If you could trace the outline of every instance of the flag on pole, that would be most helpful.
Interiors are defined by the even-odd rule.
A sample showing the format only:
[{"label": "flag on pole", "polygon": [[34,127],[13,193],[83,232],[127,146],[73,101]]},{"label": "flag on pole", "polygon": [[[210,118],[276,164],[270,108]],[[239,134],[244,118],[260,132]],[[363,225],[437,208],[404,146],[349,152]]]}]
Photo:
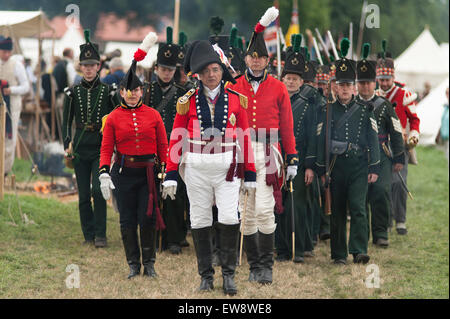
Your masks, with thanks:
[{"label": "flag on pole", "polygon": [[[277,54],[277,49],[278,37],[277,37],[279,25],[279,15],[276,20],[275,20],[267,27],[266,28],[264,32],[264,40],[266,44],[268,52],[270,56]],[[274,5],[278,10],[278,1],[276,0],[274,1]]]},{"label": "flag on pole", "polygon": [[286,46],[290,46],[292,45],[291,40],[291,36],[294,34],[299,34],[300,32],[299,20],[298,13],[298,5],[297,0],[293,0],[293,8],[291,18],[291,22],[285,37]]}]

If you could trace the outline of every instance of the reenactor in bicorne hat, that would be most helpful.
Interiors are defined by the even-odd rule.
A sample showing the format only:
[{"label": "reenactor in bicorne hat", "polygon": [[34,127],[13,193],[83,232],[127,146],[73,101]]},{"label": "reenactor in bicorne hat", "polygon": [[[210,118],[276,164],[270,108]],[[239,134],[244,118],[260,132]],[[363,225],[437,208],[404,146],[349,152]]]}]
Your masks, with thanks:
[{"label": "reenactor in bicorne hat", "polygon": [[[407,182],[408,164],[415,156],[415,152],[414,147],[419,143],[419,130],[420,120],[416,112],[416,104],[417,94],[411,92],[405,88],[396,85],[395,80],[395,73],[394,60],[390,57],[390,53],[386,52],[386,42],[384,39],[382,43],[383,50],[381,58],[377,61],[376,77],[380,88],[376,90],[376,94],[387,99],[394,107],[401,124],[403,132],[403,137],[406,149],[404,165],[400,173],[405,183]],[[396,172],[392,178],[392,201],[391,218],[395,219],[397,233],[404,236],[407,233],[406,222],[406,211],[407,193],[405,190],[400,177]]]},{"label": "reenactor in bicorne hat", "polygon": [[[327,107],[328,116],[326,112],[318,126],[319,144],[317,159],[317,165],[323,180],[325,173],[331,174],[331,204],[330,231],[331,257],[335,264],[346,264],[348,253],[353,254],[353,263],[367,263],[370,258],[367,251],[368,247],[368,223],[366,211],[366,200],[368,183],[373,183],[377,181],[379,161],[378,128],[370,105],[357,101],[353,94],[356,75],[356,62],[345,58],[349,47],[349,40],[344,38],[341,44],[341,59],[336,62],[337,100]],[[347,232],[346,228],[347,214],[347,206],[351,217],[349,242],[347,247]],[[330,153],[330,167],[327,172],[325,170],[325,155]],[[325,145],[329,145],[329,153],[325,149]],[[330,136],[327,142],[325,136]]]},{"label": "reenactor in bicorne hat", "polygon": [[252,133],[252,147],[255,154],[255,163],[257,174],[257,187],[248,194],[248,204],[245,206],[245,194],[241,194],[239,210],[242,215],[246,206],[245,219],[242,227],[244,242],[244,248],[250,268],[249,281],[255,281],[264,284],[272,283],[272,271],[274,260],[274,235],[276,227],[274,209],[280,214],[283,210],[280,178],[284,170],[280,141],[286,156],[287,171],[286,179],[293,179],[297,173],[298,158],[296,149],[291,104],[286,86],[280,81],[268,74],[267,68],[269,60],[269,56],[263,36],[264,29],[278,17],[278,10],[274,7],[270,7],[256,25],[246,52],[245,60],[247,67],[244,76],[240,77],[232,88],[247,97],[249,104],[247,109],[248,123]]},{"label": "reenactor in bicorne hat", "polygon": [[[382,97],[375,95],[376,79],[376,61],[372,60],[368,60],[370,49],[370,44],[364,43],[363,50],[362,60],[357,62],[357,85],[359,94],[356,99],[359,101],[372,103],[374,108],[373,112],[378,126],[378,136],[380,152],[380,166],[378,178],[376,182],[369,185],[367,199],[370,206],[371,218],[369,229],[372,233],[373,244],[383,248],[389,246],[388,237],[389,220],[391,205],[390,200],[392,175],[392,171],[399,172],[403,168],[404,158],[404,149],[402,131],[402,127],[394,109],[389,101]],[[367,214],[369,219],[369,207],[367,207]]]},{"label": "reenactor in bicorne hat", "polygon": [[[175,117],[178,98],[184,95],[187,90],[183,87],[175,82],[175,74],[177,65],[180,61],[180,53],[182,53],[180,46],[173,42],[173,29],[168,26],[166,30],[167,34],[166,43],[160,43],[159,46],[155,68],[156,80],[151,82],[146,89],[144,100],[145,104],[157,110],[160,114],[166,129],[167,136],[167,140],[169,140]],[[187,206],[187,198],[185,185],[181,179],[178,183],[177,197],[163,200],[162,207],[162,213],[166,227],[162,234],[162,241],[161,246],[164,250],[168,249],[170,253],[175,254],[181,253],[181,243],[185,242],[187,229],[186,228],[185,217]]]},{"label": "reenactor in bicorne hat", "polygon": [[[80,46],[80,67],[83,77],[81,83],[65,90],[62,132],[64,147],[66,151],[66,157],[72,164],[75,171],[78,189],[80,221],[86,244],[94,243],[96,247],[106,247],[106,221],[107,211],[106,202],[101,194],[98,169],[100,157],[100,149],[102,141],[101,129],[103,116],[107,115],[120,103],[116,94],[116,88],[102,83],[98,73],[100,69],[100,57],[98,44],[90,42],[90,31],[85,29],[85,37],[86,43]],[[75,120],[75,135],[72,137],[72,124]],[[93,198],[93,207],[90,199]]]},{"label": "reenactor in bicorne hat", "polygon": [[213,219],[212,206],[217,205],[220,248],[220,259],[223,281],[223,290],[225,294],[236,295],[237,289],[234,279],[237,256],[237,245],[239,229],[238,204],[241,179],[245,180],[243,187],[248,190],[255,186],[256,176],[246,114],[247,101],[246,97],[224,86],[226,81],[235,82],[220,56],[226,55],[217,48],[213,48],[209,41],[196,41],[189,47],[185,62],[185,72],[198,73],[200,81],[198,89],[192,89],[178,100],[176,115],[170,141],[168,162],[163,189],[163,198],[176,196],[179,174],[185,182],[190,205],[190,222],[198,266],[198,272],[201,277],[200,292],[214,289],[213,247],[212,242]]},{"label": "reenactor in bicorne hat", "polygon": [[[121,101],[120,105],[104,119],[103,137],[100,156],[99,177],[102,193],[105,199],[110,199],[112,189],[117,202],[117,207],[119,212],[120,230],[126,257],[130,272],[127,279],[140,275],[142,264],[144,276],[157,277],[154,267],[156,259],[156,231],[165,228],[159,207],[157,187],[155,181],[155,175],[158,171],[155,166],[166,162],[168,142],[163,120],[158,112],[153,108],[146,106],[142,101],[143,84],[136,74],[136,64],[144,59],[148,51],[156,42],[157,36],[154,32],[150,32],[135,53],[131,66],[120,84],[120,91]],[[111,169],[111,158],[114,153],[114,161]]]}]

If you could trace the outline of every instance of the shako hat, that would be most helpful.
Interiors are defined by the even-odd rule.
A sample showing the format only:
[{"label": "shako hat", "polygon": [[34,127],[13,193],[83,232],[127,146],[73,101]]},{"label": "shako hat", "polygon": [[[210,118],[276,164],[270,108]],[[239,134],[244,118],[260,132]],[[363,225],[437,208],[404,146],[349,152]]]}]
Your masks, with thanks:
[{"label": "shako hat", "polygon": [[269,26],[272,22],[276,20],[279,14],[278,9],[273,6],[268,9],[267,10],[255,27],[249,44],[246,51],[245,55],[250,55],[256,57],[262,57],[264,56],[269,57],[266,45],[264,39],[264,32],[265,28]]},{"label": "shako hat", "polygon": [[81,65],[92,64],[99,64],[100,62],[99,45],[90,41],[90,30],[85,28],[84,32],[85,40],[85,44],[80,45],[80,53],[79,60]]},{"label": "shako hat", "polygon": [[376,79],[376,65],[377,65],[376,61],[371,60],[367,60],[370,53],[370,44],[368,43],[364,43],[363,48],[362,56],[362,60],[358,61],[357,66],[357,81],[375,81]]}]

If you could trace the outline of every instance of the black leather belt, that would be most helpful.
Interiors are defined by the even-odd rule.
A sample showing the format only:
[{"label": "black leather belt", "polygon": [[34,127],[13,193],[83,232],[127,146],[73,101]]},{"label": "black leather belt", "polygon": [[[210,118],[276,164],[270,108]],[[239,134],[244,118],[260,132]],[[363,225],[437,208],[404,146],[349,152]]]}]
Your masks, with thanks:
[{"label": "black leather belt", "polygon": [[155,154],[141,155],[127,155],[117,152],[117,157],[121,162],[123,158],[123,161],[136,162],[155,162],[156,156]]},{"label": "black leather belt", "polygon": [[79,129],[84,129],[91,132],[98,131],[101,129],[101,124],[84,124],[76,123],[76,128]]}]

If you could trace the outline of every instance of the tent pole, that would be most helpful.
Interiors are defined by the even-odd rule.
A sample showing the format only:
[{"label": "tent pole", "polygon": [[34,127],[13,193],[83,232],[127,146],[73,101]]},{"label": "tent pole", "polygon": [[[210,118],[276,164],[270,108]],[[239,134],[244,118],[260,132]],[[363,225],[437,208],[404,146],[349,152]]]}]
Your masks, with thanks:
[{"label": "tent pole", "polygon": [[39,129],[40,125],[39,125],[41,113],[40,106],[40,95],[41,75],[40,77],[41,71],[41,64],[42,44],[41,31],[42,17],[39,18],[38,33],[38,59],[37,72],[39,75],[37,78],[35,97],[36,110],[35,115],[35,136],[36,142],[35,147],[38,147],[40,134]]}]

